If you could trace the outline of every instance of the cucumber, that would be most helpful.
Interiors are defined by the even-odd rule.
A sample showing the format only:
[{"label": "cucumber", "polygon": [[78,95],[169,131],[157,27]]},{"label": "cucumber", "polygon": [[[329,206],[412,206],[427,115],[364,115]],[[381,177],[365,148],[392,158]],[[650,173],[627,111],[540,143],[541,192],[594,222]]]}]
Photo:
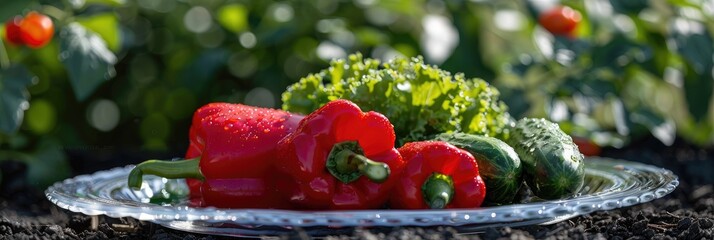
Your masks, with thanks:
[{"label": "cucumber", "polygon": [[521,161],[513,148],[504,142],[498,139],[484,136],[461,133],[444,133],[436,136],[434,140],[444,141],[469,152],[476,158],[479,169],[479,173],[486,185],[486,195],[485,199],[487,203],[495,205],[512,203],[518,191],[522,184],[522,168]]},{"label": "cucumber", "polygon": [[524,118],[517,122],[512,129],[510,137],[507,141],[517,152],[524,165],[525,182],[536,196],[543,199],[557,199],[572,196],[578,192],[584,181],[584,171],[583,156],[570,136],[564,133],[557,124],[544,119]]}]

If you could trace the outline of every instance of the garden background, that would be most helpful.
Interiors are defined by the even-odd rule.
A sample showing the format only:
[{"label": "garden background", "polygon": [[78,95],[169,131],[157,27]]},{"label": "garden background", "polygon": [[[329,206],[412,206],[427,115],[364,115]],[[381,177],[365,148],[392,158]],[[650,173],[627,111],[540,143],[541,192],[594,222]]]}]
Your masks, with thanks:
[{"label": "garden background", "polygon": [[[0,160],[4,166],[1,186],[6,190],[18,183],[14,179],[20,176],[24,183],[39,189],[64,178],[155,157],[181,157],[188,144],[188,129],[193,111],[207,102],[224,101],[278,109],[281,104],[280,95],[288,85],[309,74],[328,67],[330,60],[358,52],[366,56],[386,61],[396,56],[415,57],[422,54],[426,62],[452,72],[483,79],[497,87],[514,117],[544,117],[556,122],[579,142],[582,149],[597,155],[603,149],[616,153],[639,142],[654,142],[652,146],[668,146],[679,143],[698,149],[709,149],[714,139],[714,117],[712,93],[714,86],[714,0],[671,0],[663,1],[629,0],[555,1],[421,0],[290,1],[180,0],[3,0],[0,9],[0,22],[35,11],[51,17],[56,31],[48,44],[39,48],[15,45],[7,41],[3,25],[0,60]],[[583,16],[574,32],[568,35],[554,34],[543,28],[542,14],[558,6],[568,6]],[[7,170],[22,164],[22,174]]]}]

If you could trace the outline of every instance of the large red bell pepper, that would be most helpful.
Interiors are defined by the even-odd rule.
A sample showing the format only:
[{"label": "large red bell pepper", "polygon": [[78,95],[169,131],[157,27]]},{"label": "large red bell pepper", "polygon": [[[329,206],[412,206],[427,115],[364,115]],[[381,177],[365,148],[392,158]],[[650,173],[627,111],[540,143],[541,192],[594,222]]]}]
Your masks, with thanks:
[{"label": "large red bell pepper", "polygon": [[390,201],[390,207],[404,209],[474,208],[480,206],[485,198],[486,190],[485,184],[479,174],[477,162],[470,153],[445,142],[435,141],[410,142],[398,149],[407,164],[399,176],[399,180]]},{"label": "large red bell pepper", "polygon": [[279,161],[275,164],[282,173],[275,177],[282,180],[279,188],[284,189],[288,199],[299,208],[318,209],[361,209],[382,207],[388,199],[389,193],[396,180],[389,172],[398,173],[403,167],[404,163],[398,151],[394,148],[395,136],[393,127],[386,117],[376,112],[362,112],[358,106],[346,100],[336,100],[329,103],[305,117],[294,132],[285,137],[278,145]]},{"label": "large red bell pepper", "polygon": [[279,198],[273,181],[271,168],[276,157],[276,149],[278,141],[293,131],[303,117],[279,110],[253,107],[238,104],[220,103],[211,103],[202,107],[195,112],[192,125],[189,132],[190,144],[184,161],[166,161],[150,160],[137,165],[130,174],[128,184],[134,188],[140,187],[143,174],[150,174],[170,178],[187,178],[192,201],[207,206],[234,208],[285,208],[287,203]]}]

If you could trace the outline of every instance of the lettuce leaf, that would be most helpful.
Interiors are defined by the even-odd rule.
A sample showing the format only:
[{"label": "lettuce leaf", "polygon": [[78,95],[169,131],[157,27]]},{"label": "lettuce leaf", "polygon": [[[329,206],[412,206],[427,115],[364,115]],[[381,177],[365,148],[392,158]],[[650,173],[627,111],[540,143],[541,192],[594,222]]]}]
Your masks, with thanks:
[{"label": "lettuce leaf", "polygon": [[412,141],[430,139],[433,135],[446,132],[461,132],[496,137],[503,139],[508,137],[508,126],[514,123],[507,111],[507,107],[499,98],[499,91],[481,79],[473,78],[469,79],[460,73],[454,75],[435,66],[425,64],[423,58],[419,57],[410,59],[398,58],[383,64],[373,59],[363,59],[362,54],[353,54],[346,59],[333,60],[328,68],[318,73],[307,76],[290,86],[282,96],[284,110],[304,114],[308,114],[330,101],[337,99],[347,99],[355,103],[365,111],[376,111],[386,116],[394,126],[400,144]]}]

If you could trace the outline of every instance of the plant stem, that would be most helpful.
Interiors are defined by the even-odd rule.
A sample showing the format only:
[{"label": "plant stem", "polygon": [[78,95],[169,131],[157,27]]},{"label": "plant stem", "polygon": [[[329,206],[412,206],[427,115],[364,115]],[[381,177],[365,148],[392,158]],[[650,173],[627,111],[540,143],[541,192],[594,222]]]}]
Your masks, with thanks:
[{"label": "plant stem", "polygon": [[0,40],[0,67],[1,69],[5,69],[9,68],[11,63],[3,40]]},{"label": "plant stem", "polygon": [[64,11],[56,7],[49,5],[43,5],[41,11],[41,12],[54,18],[58,20],[59,22],[63,22],[68,16],[67,12]]}]

